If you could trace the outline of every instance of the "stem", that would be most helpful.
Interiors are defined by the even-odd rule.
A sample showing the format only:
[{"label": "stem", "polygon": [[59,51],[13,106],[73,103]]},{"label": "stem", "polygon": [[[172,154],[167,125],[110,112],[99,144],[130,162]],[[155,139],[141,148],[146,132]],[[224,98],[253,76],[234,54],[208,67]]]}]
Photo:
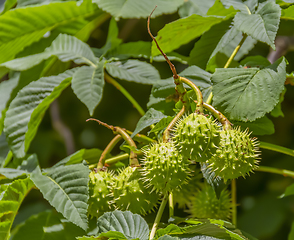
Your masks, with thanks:
[{"label": "stem", "polygon": [[[92,118],[90,118],[85,121],[88,121],[93,120],[106,127],[109,129],[110,129],[116,134],[120,134],[121,136],[128,144],[136,149],[137,149],[137,147],[135,143],[131,137],[121,128],[117,126],[115,127],[111,125],[109,125],[99,120]],[[130,166],[140,166],[139,162],[137,158],[137,154],[134,151],[130,150]]]},{"label": "stem", "polygon": [[294,178],[294,171],[290,171],[285,169],[280,169],[272,167],[264,166],[260,166],[256,169],[255,169],[256,171],[265,172],[273,173],[283,175],[285,177],[290,177]]},{"label": "stem", "polygon": [[155,10],[157,6],[155,6],[155,7],[152,11],[148,18],[147,23],[147,29],[149,34],[155,43],[158,49],[161,53],[169,65],[171,70],[173,74],[173,78],[176,79],[180,78],[179,77],[177,74],[177,72],[174,65],[171,63],[167,56],[161,49],[155,38],[152,34],[150,30],[150,20],[151,16]]},{"label": "stem", "polygon": [[151,231],[149,238],[149,240],[152,240],[154,238],[156,231],[161,219],[165,206],[168,200],[168,195],[169,195],[167,191],[164,196],[161,203],[160,207],[158,211],[152,228]]},{"label": "stem", "polygon": [[[145,135],[141,134],[137,134],[132,138],[135,140],[139,142],[142,141],[140,142],[152,143],[157,141],[155,140],[150,138]],[[124,130],[130,135],[132,135],[133,132],[132,132],[128,130]]]},{"label": "stem", "polygon": [[260,142],[259,147],[261,148],[270,150],[282,153],[288,155],[293,156],[294,158],[294,150],[290,149],[284,147],[269,143],[264,142]]},{"label": "stem", "polygon": [[104,164],[104,160],[107,154],[111,152],[114,147],[121,139],[122,138],[121,135],[116,135],[109,143],[102,153],[98,162],[97,167],[98,170],[103,168]]},{"label": "stem", "polygon": [[237,186],[236,179],[233,179],[231,183],[232,205],[232,220],[233,226],[234,224],[236,228],[237,222]]},{"label": "stem", "polygon": [[170,218],[174,216],[174,203],[173,192],[170,192],[169,197],[169,216]]},{"label": "stem", "polygon": [[199,88],[191,81],[186,78],[182,77],[180,77],[180,81],[187,84],[188,85],[193,89],[196,95],[197,99],[197,104],[196,109],[199,113],[203,113],[203,97],[201,92]]},{"label": "stem", "polygon": [[126,154],[122,154],[108,159],[106,161],[105,159],[105,164],[110,165],[114,164],[120,161],[122,161],[128,159],[129,159],[129,155],[128,153],[124,153]]},{"label": "stem", "polygon": [[105,75],[105,80],[109,83],[116,87],[133,105],[137,110],[142,116],[145,115],[145,111],[143,109],[138,103],[130,94],[125,88],[124,88],[116,81],[109,75],[106,72]]},{"label": "stem", "polygon": [[231,63],[239,50],[245,41],[247,37],[246,33],[245,35],[244,33],[243,37],[238,45],[234,50],[227,62],[224,67],[224,68],[228,68]]},{"label": "stem", "polygon": [[206,102],[207,104],[211,104],[213,96],[212,92],[211,92]]},{"label": "stem", "polygon": [[231,129],[232,124],[230,122],[221,112],[217,110],[212,106],[206,103],[204,103],[203,106],[214,115],[223,126],[223,129],[227,130]]},{"label": "stem", "polygon": [[181,117],[185,112],[185,104],[176,116],[173,119],[169,124],[165,130],[163,134],[163,142],[167,142],[168,141],[171,129],[173,128],[175,124]]}]

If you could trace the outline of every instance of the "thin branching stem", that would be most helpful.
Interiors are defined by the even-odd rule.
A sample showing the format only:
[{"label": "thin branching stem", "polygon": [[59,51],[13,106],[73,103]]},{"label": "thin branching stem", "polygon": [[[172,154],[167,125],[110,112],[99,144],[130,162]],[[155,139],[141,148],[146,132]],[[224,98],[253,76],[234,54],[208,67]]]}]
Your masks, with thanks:
[{"label": "thin branching stem", "polygon": [[[91,120],[95,121],[111,130],[116,134],[120,134],[123,139],[128,143],[128,145],[136,149],[137,149],[137,147],[135,143],[131,137],[125,132],[125,130],[117,126],[115,126],[109,125],[99,120],[92,118],[90,118],[85,121],[89,121]],[[134,167],[136,166],[140,166],[139,162],[137,158],[137,154],[134,151],[130,150],[130,166]]]},{"label": "thin branching stem", "polygon": [[294,150],[290,149],[284,147],[269,143],[264,142],[260,142],[259,147],[264,149],[268,149],[269,150],[274,151],[285,154],[291,156],[293,156],[294,158]]},{"label": "thin branching stem", "polygon": [[236,179],[233,179],[231,182],[231,188],[232,196],[231,194],[232,202],[232,222],[236,227],[237,225],[237,186]]},{"label": "thin branching stem", "polygon": [[276,174],[283,175],[285,177],[290,177],[294,178],[294,171],[292,171],[284,169],[280,169],[272,167],[264,166],[260,166],[256,169],[254,170],[262,172],[274,173]]},{"label": "thin branching stem", "polygon": [[199,113],[203,113],[203,98],[202,93],[198,87],[191,81],[188,79],[184,77],[180,77],[180,81],[186,84],[192,88],[195,93],[197,98],[197,102],[196,111]]},{"label": "thin branching stem", "polygon": [[138,103],[124,87],[122,86],[109,75],[106,72],[105,75],[105,79],[107,82],[111,84],[119,90],[133,105],[135,109],[139,112],[141,116],[145,115],[145,111],[143,109]]},{"label": "thin branching stem", "polygon": [[169,124],[166,128],[163,134],[163,142],[167,142],[169,141],[170,133],[172,129],[178,120],[182,117],[185,112],[185,104],[182,108]]},{"label": "thin branching stem", "polygon": [[121,134],[120,136],[119,134],[115,136],[109,143],[102,153],[98,162],[97,167],[98,170],[103,168],[105,161],[104,161],[107,154],[111,152],[115,145],[122,139]]},{"label": "thin branching stem", "polygon": [[163,198],[160,206],[158,211],[152,228],[151,231],[149,238],[149,240],[152,240],[154,238],[157,228],[159,224],[164,210],[169,197],[169,193],[167,192],[166,192]]}]

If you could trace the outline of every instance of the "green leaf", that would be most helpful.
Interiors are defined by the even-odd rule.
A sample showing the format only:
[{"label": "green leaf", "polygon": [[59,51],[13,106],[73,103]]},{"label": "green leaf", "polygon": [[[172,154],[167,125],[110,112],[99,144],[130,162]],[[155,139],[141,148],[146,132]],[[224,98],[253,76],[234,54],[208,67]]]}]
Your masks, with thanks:
[{"label": "green leaf", "polygon": [[184,0],[151,0],[147,1],[125,0],[110,1],[108,0],[95,0],[98,6],[105,11],[108,12],[118,20],[120,18],[147,18],[153,10],[156,5],[157,7],[152,16],[155,17],[164,14],[172,13],[176,11],[179,6],[183,4]]},{"label": "green leaf", "polygon": [[106,69],[110,75],[117,78],[142,84],[154,84],[159,82],[160,80],[160,76],[156,68],[154,67],[150,64],[136,60],[129,60],[125,61],[122,61],[110,62],[106,64]]},{"label": "green leaf", "polygon": [[102,49],[101,49],[103,53],[101,54],[105,55],[105,53],[112,49],[113,49],[119,45],[122,41],[122,40],[118,38],[119,30],[116,21],[112,18],[109,25],[108,34],[107,38],[106,43]]},{"label": "green leaf", "polygon": [[224,16],[229,17],[227,16],[233,17],[237,12],[233,7],[233,6],[226,8],[224,6],[220,0],[216,0],[213,6],[207,11],[207,15],[222,16]]},{"label": "green leaf", "polygon": [[110,231],[103,233],[99,234],[98,239],[102,239],[106,237],[106,238],[111,239],[127,239],[124,235],[123,233],[116,231]]},{"label": "green leaf", "polygon": [[150,108],[145,114],[145,115],[140,118],[133,133],[132,133],[131,137],[135,136],[138,133],[147,127],[151,126],[151,125],[156,123],[160,121],[161,119],[167,117],[163,113],[152,108]]},{"label": "green leaf", "polygon": [[[94,15],[98,11],[97,6],[89,1],[83,2],[79,7],[75,1],[69,1],[67,2],[54,2],[49,4],[38,6],[24,8],[20,8],[7,12],[0,16],[0,50],[1,54],[0,59],[0,63],[8,61],[14,58],[16,54],[22,51],[27,46],[41,39],[45,33],[63,24],[69,23],[78,19]],[[11,26],[14,26],[13,31],[11,30]]]},{"label": "green leaf", "polygon": [[9,146],[6,140],[5,134],[3,132],[0,136],[0,165],[1,167],[2,163],[5,159],[10,149],[9,150]]},{"label": "green leaf", "polygon": [[243,130],[246,130],[248,127],[250,132],[253,131],[251,132],[255,135],[270,135],[274,133],[275,131],[274,125],[273,123],[268,117],[264,116],[264,117],[254,120],[256,121],[250,122],[238,122],[233,121],[234,126],[241,126],[242,131]]},{"label": "green leaf", "polygon": [[89,197],[88,191],[89,171],[88,167],[81,164],[62,166],[49,170],[46,175],[42,175],[40,168],[38,168],[31,174],[31,178],[35,184],[39,189],[42,193],[44,197],[58,212],[62,213],[64,217],[78,226],[85,230],[88,228],[87,210],[88,206],[87,202]]},{"label": "green leaf", "polygon": [[80,228],[73,224],[67,221],[59,214],[55,211],[45,211],[32,216],[18,226],[17,225],[16,231],[14,230],[12,237],[10,240],[27,239],[57,240],[73,240],[76,236],[83,235],[84,231]]},{"label": "green leaf", "polygon": [[212,7],[215,2],[215,0],[209,0],[205,1],[201,0],[188,0],[190,1],[185,1],[185,3],[180,7],[178,12],[181,18],[187,17],[193,14],[202,15],[200,16],[205,16],[208,10]]},{"label": "green leaf", "polygon": [[14,76],[8,80],[6,81],[2,81],[0,84],[0,135],[3,129],[3,125],[6,111],[11,100],[11,96],[13,91],[16,87],[18,85],[19,79],[20,74],[14,74]]},{"label": "green leaf", "polygon": [[95,109],[101,100],[103,92],[104,84],[104,62],[100,62],[97,67],[89,66],[84,66],[78,69],[74,74],[72,80],[72,88],[77,97],[86,105],[88,109],[91,116],[93,115]]},{"label": "green leaf", "polygon": [[4,63],[0,65],[17,71],[21,71],[26,70],[38,64],[42,61],[52,56],[57,56],[59,60],[65,62],[69,61],[73,61],[77,64],[87,64],[95,67],[96,62],[97,62],[95,57],[92,51],[88,45],[73,36],[71,36],[64,34],[60,34],[52,43],[50,47],[46,48],[44,52],[37,54],[27,56],[22,58],[18,58]]},{"label": "green leaf", "polygon": [[[187,43],[200,36],[205,32],[209,30],[212,26],[222,22],[226,18],[218,17],[204,17],[194,14],[186,18],[183,18],[167,24],[158,33],[157,38],[156,36],[157,41],[163,52],[167,53],[172,51]],[[152,42],[152,47],[151,51],[153,56],[159,55],[160,53],[156,46],[155,42]]]},{"label": "green leaf", "polygon": [[[225,55],[229,57],[230,57],[234,50],[239,44],[242,38],[243,38],[242,33],[241,31],[238,31],[234,26],[225,33],[217,44],[215,48],[210,56],[209,61],[213,59],[219,52],[227,54]],[[235,60],[239,60],[251,50],[254,46],[256,42],[257,41],[253,39],[249,36],[248,36],[240,49],[234,58]]]},{"label": "green leaf", "polygon": [[205,68],[210,57],[220,40],[227,31],[228,30],[231,23],[231,20],[225,20],[227,21],[222,21],[222,22],[211,27],[211,29],[202,35],[202,37],[195,44],[193,49],[191,50],[190,55],[189,62],[188,60],[189,65],[195,65],[203,69],[205,69]]},{"label": "green leaf", "polygon": [[279,100],[279,97],[284,88],[284,84],[286,77],[286,62],[284,58],[281,58],[273,64],[263,69],[255,68],[248,68],[216,69],[216,72],[212,75],[211,79],[213,83],[214,105],[230,119],[241,121],[254,121],[255,119],[263,117],[266,113],[271,112]]},{"label": "green leaf", "polygon": [[17,0],[7,0],[2,4],[4,5],[0,6],[0,12],[1,16],[3,14],[12,8],[17,4]]},{"label": "green leaf", "polygon": [[286,9],[282,9],[281,18],[281,19],[290,20],[294,20],[294,14],[293,16],[294,12],[294,5],[291,6]]},{"label": "green leaf", "polygon": [[97,225],[99,229],[99,233],[111,231],[117,231],[123,233],[126,238],[130,240],[133,239],[147,240],[149,235],[149,228],[147,223],[140,215],[131,213],[130,211],[126,211],[122,212],[123,211],[114,210],[116,211],[104,213],[101,217],[99,217],[97,221]]},{"label": "green leaf", "polygon": [[267,60],[268,59],[264,57],[257,55],[259,56],[251,56],[247,57],[240,62],[241,65],[244,66],[251,68],[252,67],[256,67],[261,68],[269,66],[271,63]]},{"label": "green leaf", "polygon": [[81,163],[85,160],[89,165],[92,164],[97,163],[97,159],[99,159],[103,151],[99,149],[95,149],[81,149],[67,157],[60,161],[51,168],[58,167],[64,165],[70,165],[74,164]]},{"label": "green leaf", "polygon": [[239,10],[242,12],[247,13],[249,12],[249,8],[241,1],[243,0],[221,0],[221,1],[225,7],[226,5],[227,9],[228,7],[233,6],[234,9]]},{"label": "green leaf", "polygon": [[0,168],[0,174],[4,175],[6,178],[11,179],[16,178],[24,174],[28,175],[35,170],[38,165],[38,160],[36,155],[34,154],[30,156],[27,159],[22,161],[21,165],[19,165],[16,169],[10,168]]},{"label": "green leaf", "polygon": [[291,230],[288,236],[288,240],[293,240],[294,238],[294,222],[292,222],[291,229]]},{"label": "green leaf", "polygon": [[154,128],[150,129],[152,130],[148,132],[150,133],[155,132],[158,132],[166,128],[171,121],[172,121],[174,117],[170,116],[163,118],[154,126]]},{"label": "green leaf", "polygon": [[262,42],[266,43],[270,46],[275,50],[275,46],[274,41],[278,30],[280,19],[281,13],[281,9],[277,3],[276,5],[273,1],[269,1],[265,4],[261,4],[257,10],[254,14],[250,14],[242,12],[237,13],[234,19],[234,27],[255,39]]},{"label": "green leaf", "polygon": [[16,180],[9,185],[4,192],[0,196],[0,239],[4,240],[8,240],[9,239],[10,229],[20,206],[25,197],[32,188],[33,187],[33,183],[30,179],[26,178],[27,179],[22,179]]},{"label": "green leaf", "polygon": [[24,157],[35,134],[45,112],[49,106],[61,93],[70,83],[72,76],[76,69],[70,69],[56,76],[44,77],[39,79],[38,81],[32,82],[22,89],[12,101],[6,114],[6,117],[4,123],[4,129],[9,144],[15,156],[18,158]]},{"label": "green leaf", "polygon": [[283,101],[284,101],[284,96],[286,92],[286,87],[284,87],[284,89],[280,95],[280,98],[278,103],[275,107],[271,112],[271,115],[274,117],[284,117],[284,115],[281,108],[283,107],[281,106]]}]

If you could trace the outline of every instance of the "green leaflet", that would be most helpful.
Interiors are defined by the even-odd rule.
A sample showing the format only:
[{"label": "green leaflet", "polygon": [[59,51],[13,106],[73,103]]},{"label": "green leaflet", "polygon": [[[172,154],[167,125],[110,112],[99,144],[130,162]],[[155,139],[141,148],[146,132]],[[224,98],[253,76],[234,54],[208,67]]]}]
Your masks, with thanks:
[{"label": "green leaflet", "polygon": [[[80,18],[91,16],[96,12],[99,11],[96,6],[89,1],[85,2],[78,7],[76,1],[71,1],[67,2],[56,2],[45,5],[31,7],[19,8],[8,12],[0,16],[0,50],[1,54],[0,59],[0,64],[14,58],[16,54],[23,50],[26,47],[42,38],[46,32],[50,31],[60,25],[68,23]],[[14,26],[12,32],[11,26]]]},{"label": "green leaflet", "polygon": [[258,118],[262,117],[273,109],[278,102],[280,94],[284,88],[284,83],[286,79],[286,62],[284,58],[281,58],[273,64],[262,69],[256,68],[245,68],[216,69],[216,72],[212,75],[211,79],[213,83],[214,105],[230,119],[241,121],[253,121]]},{"label": "green leaflet", "polygon": [[163,114],[163,113],[152,108],[150,108],[145,114],[145,115],[140,118],[133,133],[132,133],[131,137],[135,136],[138,133],[147,127],[151,126],[151,125],[156,123],[160,121],[163,118],[167,117],[167,116]]},{"label": "green leaflet", "polygon": [[38,160],[36,155],[34,154],[32,155],[31,155],[26,159],[22,161],[21,165],[17,165],[19,166],[15,169],[16,168],[0,168],[0,174],[4,175],[6,178],[11,179],[16,178],[24,174],[28,175],[29,176],[31,172],[33,172],[38,165]]},{"label": "green leaflet", "polygon": [[33,186],[33,182],[28,178],[24,179],[22,179],[16,180],[9,185],[4,192],[4,194],[1,194],[0,197],[0,239],[3,240],[7,240],[9,239],[10,229],[20,206],[23,200],[27,194],[32,188]]},{"label": "green leaflet", "polygon": [[151,84],[151,85],[159,82],[160,80],[160,76],[157,69],[150,64],[141,61],[135,60],[129,60],[125,61],[119,61],[106,63],[106,69],[109,74],[114,77],[121,79],[138,83],[143,84]]},{"label": "green leaflet", "polygon": [[75,239],[76,236],[79,236],[84,234],[83,230],[70,222],[66,221],[62,216],[62,215],[53,210],[48,210],[43,212],[33,215],[24,222],[20,224],[17,228],[13,233],[11,240],[20,240],[18,239],[27,240],[33,239],[52,240],[68,240]]},{"label": "green leaflet", "polygon": [[114,210],[116,211],[104,213],[101,217],[99,217],[97,221],[97,225],[99,229],[98,233],[105,233],[109,231],[117,231],[123,234],[128,240],[137,239],[137,238],[141,240],[147,240],[149,235],[149,228],[147,223],[140,215],[131,213],[130,211],[122,211]]},{"label": "green leaflet", "polygon": [[[221,22],[226,19],[222,17],[204,17],[197,15],[193,14],[191,16],[177,20],[173,22],[166,24],[165,27],[160,30],[156,38],[161,49],[166,53],[170,52],[174,50],[196,38],[200,36],[205,32],[209,30],[212,26]],[[153,56],[159,55],[160,53],[156,46],[157,45],[153,42],[151,51]]]},{"label": "green leaflet", "polygon": [[266,43],[270,46],[275,50],[274,41],[278,30],[280,19],[281,14],[281,10],[280,6],[276,4],[272,1],[268,1],[265,3],[260,5],[256,12],[252,14],[248,13],[241,12],[237,13],[234,19],[234,27],[239,30],[257,40]]},{"label": "green leaflet", "polygon": [[74,74],[72,80],[72,88],[77,97],[86,105],[88,109],[91,116],[92,116],[96,107],[99,103],[102,98],[104,83],[104,62],[100,62],[97,67],[89,66],[84,66],[78,69]]},{"label": "green leaflet", "polygon": [[0,65],[18,71],[26,70],[38,64],[42,61],[52,56],[57,56],[61,61],[65,62],[69,61],[73,61],[77,64],[85,64],[95,66],[97,61],[92,51],[89,46],[85,43],[74,37],[64,34],[60,34],[52,43],[50,47],[46,48],[44,52],[16,59],[6,62]]},{"label": "green leaflet", "polygon": [[4,81],[0,83],[0,135],[1,135],[3,128],[3,124],[5,116],[6,111],[9,104],[11,100],[11,96],[13,91],[17,86],[19,81],[19,74],[14,74],[14,76],[7,81]]},{"label": "green leaflet", "polygon": [[180,7],[178,12],[181,18],[187,17],[193,14],[201,15],[202,16],[206,15],[207,12],[209,8],[211,8],[215,2],[215,0],[209,0],[205,1],[201,0],[191,0],[189,1],[185,1],[185,3]]},{"label": "green leaflet", "polygon": [[49,170],[46,175],[42,175],[41,171],[39,167],[30,175],[32,180],[42,193],[44,197],[58,212],[62,213],[64,217],[78,226],[85,230],[89,227],[87,226],[88,218],[87,220],[88,196],[88,191],[89,171],[88,167],[87,167],[82,164],[76,164],[74,165],[62,166]]},{"label": "green leaflet", "polygon": [[195,44],[193,49],[191,50],[190,55],[189,62],[188,60],[189,65],[195,65],[203,69],[205,69],[205,68],[210,57],[216,47],[219,44],[220,40],[227,31],[228,30],[231,23],[231,20],[227,20],[215,25],[209,30],[201,36],[200,40],[198,40]]},{"label": "green leaflet", "polygon": [[179,6],[183,4],[184,0],[151,0],[147,1],[127,0],[119,0],[115,1],[103,0],[95,0],[98,6],[105,11],[110,13],[114,17],[117,19],[122,18],[147,18],[157,4],[157,8],[154,12],[153,17],[164,14],[172,13],[176,11]]},{"label": "green leaflet", "polygon": [[35,135],[39,125],[45,112],[49,106],[71,82],[71,77],[77,68],[75,69],[68,70],[56,76],[44,77],[39,79],[38,81],[32,82],[18,92],[17,96],[12,101],[6,113],[6,117],[4,123],[4,131],[7,136],[8,142],[14,155],[18,158],[24,157]]}]

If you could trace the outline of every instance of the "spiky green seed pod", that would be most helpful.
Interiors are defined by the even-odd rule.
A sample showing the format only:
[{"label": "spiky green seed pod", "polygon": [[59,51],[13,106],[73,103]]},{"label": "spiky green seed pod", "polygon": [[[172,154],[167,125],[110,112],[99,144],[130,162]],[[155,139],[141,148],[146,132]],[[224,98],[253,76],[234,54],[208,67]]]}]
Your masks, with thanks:
[{"label": "spiky green seed pod", "polygon": [[258,147],[259,144],[256,138],[251,138],[247,130],[242,132],[239,127],[235,129],[227,130],[220,131],[221,139],[219,147],[214,155],[207,162],[210,169],[215,172],[216,175],[224,179],[225,181],[243,176],[244,177],[251,172],[257,167],[258,161],[259,152]]},{"label": "spiky green seed pod", "polygon": [[229,191],[225,190],[222,191],[219,198],[217,198],[216,194],[213,188],[209,185],[205,185],[203,189],[197,191],[192,197],[189,205],[189,209],[187,212],[191,214],[191,217],[198,218],[207,218],[218,219],[229,220],[231,213],[231,201]]},{"label": "spiky green seed pod", "polygon": [[214,121],[200,114],[193,113],[178,122],[174,130],[174,135],[173,139],[179,148],[179,150],[184,157],[193,160],[200,162],[206,161],[209,158],[214,154],[216,150],[220,140],[219,132],[219,128]]},{"label": "spiky green seed pod", "polygon": [[132,212],[132,213],[136,213],[144,215],[154,209],[159,201],[159,195],[155,192],[150,193],[150,189],[147,189],[141,179],[142,177],[140,172],[139,172],[137,167],[131,167],[129,166],[122,171],[117,177],[115,182],[113,186],[113,203],[115,204],[116,208],[123,211],[128,210]]},{"label": "spiky green seed pod", "polygon": [[181,187],[185,182],[186,184],[189,174],[189,160],[181,156],[175,146],[172,142],[159,142],[161,143],[154,144],[147,150],[144,151],[145,157],[142,170],[143,180],[148,186],[152,186],[154,191],[161,192],[172,191]]},{"label": "spiky green seed pod", "polygon": [[111,206],[111,199],[112,201],[111,193],[112,185],[114,180],[113,176],[110,172],[98,171],[97,173],[93,172],[90,173],[89,178],[90,178],[89,185],[89,198],[88,205],[89,203],[88,210],[89,214],[93,216],[98,217],[104,213],[105,212],[114,210],[114,207]]}]

